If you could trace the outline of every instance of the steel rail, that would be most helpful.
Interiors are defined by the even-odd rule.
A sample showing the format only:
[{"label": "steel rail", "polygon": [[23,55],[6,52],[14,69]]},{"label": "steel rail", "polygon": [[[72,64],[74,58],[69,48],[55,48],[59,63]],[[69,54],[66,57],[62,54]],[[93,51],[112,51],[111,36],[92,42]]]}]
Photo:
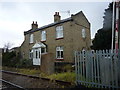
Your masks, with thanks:
[{"label": "steel rail", "polygon": [[18,85],[8,81],[1,79],[0,80],[1,81],[12,86],[17,88],[21,90],[26,90],[26,89]]},{"label": "steel rail", "polygon": [[0,71],[6,73],[11,74],[18,75],[27,77],[32,78],[45,80],[49,81],[53,81],[60,84],[65,85],[72,85],[72,83],[70,82],[58,80],[52,80],[48,78],[40,77],[32,75],[28,75],[15,72],[14,72],[3,70]]}]

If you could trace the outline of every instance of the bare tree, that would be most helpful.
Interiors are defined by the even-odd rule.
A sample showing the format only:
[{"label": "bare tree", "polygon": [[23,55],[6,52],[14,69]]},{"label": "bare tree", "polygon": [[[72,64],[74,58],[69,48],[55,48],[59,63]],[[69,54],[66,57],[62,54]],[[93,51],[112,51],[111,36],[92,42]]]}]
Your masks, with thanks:
[{"label": "bare tree", "polygon": [[3,49],[4,47],[4,52],[7,52],[13,45],[13,43],[7,42],[6,44],[5,42]]}]

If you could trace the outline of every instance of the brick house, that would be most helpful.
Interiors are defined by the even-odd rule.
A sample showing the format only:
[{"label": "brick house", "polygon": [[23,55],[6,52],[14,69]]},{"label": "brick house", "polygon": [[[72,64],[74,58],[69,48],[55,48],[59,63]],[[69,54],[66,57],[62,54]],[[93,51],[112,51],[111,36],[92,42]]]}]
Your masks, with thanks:
[{"label": "brick house", "polygon": [[33,22],[31,26],[33,27],[29,30],[24,32],[24,41],[21,46],[20,49],[22,57],[22,58],[27,59],[32,59],[34,65],[40,65],[41,63],[41,55],[48,53],[52,53],[54,63],[55,62],[66,62],[73,63],[74,61],[74,51],[79,50],[88,50],[90,49],[91,41],[90,27],[90,23],[89,22],[85,16],[82,11],[81,11],[74,15],[71,15],[71,17],[61,20],[61,15],[60,17],[59,12],[55,12],[54,19],[54,23],[49,24],[38,28],[38,26],[37,22]]}]

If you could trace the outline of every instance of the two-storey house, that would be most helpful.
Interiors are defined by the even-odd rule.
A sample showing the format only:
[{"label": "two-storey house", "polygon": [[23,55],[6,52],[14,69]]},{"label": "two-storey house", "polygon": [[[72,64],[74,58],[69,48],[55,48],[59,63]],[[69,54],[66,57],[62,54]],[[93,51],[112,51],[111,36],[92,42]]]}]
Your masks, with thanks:
[{"label": "two-storey house", "polygon": [[60,17],[59,12],[56,12],[54,16],[54,22],[52,23],[38,28],[38,26],[37,22],[33,22],[32,24],[32,28],[29,30],[24,32],[24,37],[25,37],[24,41],[21,46],[20,48],[21,52],[22,58],[27,59],[32,59],[33,61],[33,65],[40,65],[41,61],[41,54],[49,53],[53,53],[52,54],[54,58],[54,62],[66,62],[73,63],[74,61],[74,52],[77,50],[89,50],[90,48],[91,42],[90,25],[89,21],[88,20],[85,16],[82,11],[81,11],[74,15],[71,15],[71,17],[61,20],[61,15]]}]

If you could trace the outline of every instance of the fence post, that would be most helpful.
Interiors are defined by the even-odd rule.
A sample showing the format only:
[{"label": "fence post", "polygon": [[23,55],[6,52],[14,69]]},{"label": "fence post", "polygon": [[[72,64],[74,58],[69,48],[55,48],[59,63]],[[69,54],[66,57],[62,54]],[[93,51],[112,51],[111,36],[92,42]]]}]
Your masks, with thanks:
[{"label": "fence post", "polygon": [[[120,49],[118,50],[118,86],[120,86]],[[120,47],[119,47],[120,48]]]},{"label": "fence post", "polygon": [[77,69],[78,65],[77,67],[77,52],[76,50],[74,56],[75,54],[75,66],[76,78],[76,86],[78,83],[77,84],[78,79],[78,75],[77,71],[78,73]]},{"label": "fence post", "polygon": [[117,59],[118,55],[118,53],[115,53],[114,65],[115,73],[114,72],[115,76],[115,86],[118,87],[118,63],[117,65],[118,61],[118,57]]}]

